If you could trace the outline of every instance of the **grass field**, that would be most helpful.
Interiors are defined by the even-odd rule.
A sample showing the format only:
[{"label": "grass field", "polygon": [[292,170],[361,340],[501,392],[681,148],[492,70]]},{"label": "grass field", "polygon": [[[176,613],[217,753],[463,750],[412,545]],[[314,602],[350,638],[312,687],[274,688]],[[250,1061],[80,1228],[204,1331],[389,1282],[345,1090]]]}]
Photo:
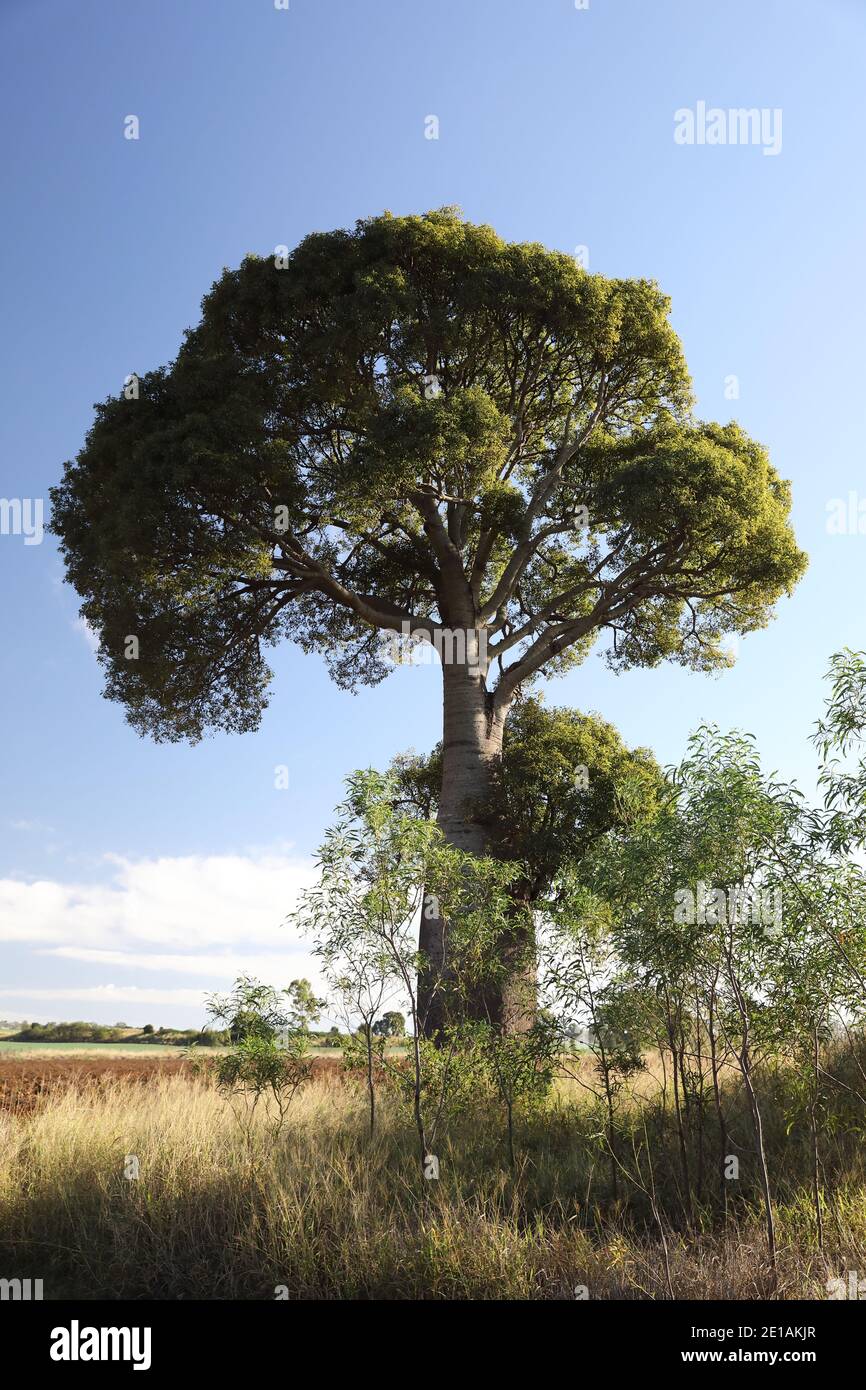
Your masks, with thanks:
[{"label": "grass field", "polygon": [[[295,1098],[287,1128],[274,1142],[263,1114],[240,1110],[182,1059],[105,1055],[100,1059],[0,1057],[0,1275],[44,1279],[46,1298],[271,1299],[279,1287],[290,1297],[418,1299],[657,1299],[826,1298],[827,1279],[866,1265],[866,1207],[863,1145],[843,1106],[822,1142],[833,1191],[828,1190],[823,1250],[817,1247],[808,1188],[808,1136],[788,1122],[777,1072],[761,1078],[779,1246],[777,1277],[768,1268],[759,1200],[749,1165],[744,1100],[733,1088],[727,1102],[730,1126],[744,1160],[744,1177],[720,1208],[711,1164],[693,1220],[685,1220],[677,1183],[676,1141],[669,1112],[650,1115],[658,1212],[625,1176],[618,1196],[612,1195],[598,1143],[599,1113],[580,1086],[565,1081],[542,1107],[517,1119],[517,1169],[507,1166],[501,1109],[481,1095],[466,1112],[452,1114],[437,1146],[441,1180],[426,1183],[420,1175],[410,1115],[394,1091],[381,1092],[377,1135],[367,1135],[365,1093],[333,1057],[316,1061],[312,1080]],[[625,1171],[634,1134],[624,1106],[620,1149]],[[140,1162],[138,1179],[124,1179],[129,1154]]]}]

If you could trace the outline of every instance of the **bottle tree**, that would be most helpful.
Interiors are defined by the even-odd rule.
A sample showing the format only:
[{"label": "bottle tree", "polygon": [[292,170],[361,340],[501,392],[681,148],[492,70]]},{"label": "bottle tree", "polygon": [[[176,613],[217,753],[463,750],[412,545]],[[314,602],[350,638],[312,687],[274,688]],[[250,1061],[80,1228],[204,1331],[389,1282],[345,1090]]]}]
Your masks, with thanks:
[{"label": "bottle tree", "polygon": [[[615,669],[673,660],[703,671],[728,663],[723,636],[760,628],[806,566],[789,524],[790,493],[761,448],[735,424],[707,424],[693,418],[688,373],[665,298],[653,282],[591,276],[567,256],[534,244],[511,244],[447,208],[421,216],[378,216],[347,230],[308,236],[290,256],[250,257],[215,283],[172,365],[128,380],[120,394],[99,405],[85,446],[52,493],[53,521],[84,616],[98,635],[107,695],[123,704],[133,727],[158,739],[197,739],[210,727],[240,732],[255,728],[268,698],[267,647],[287,638],[322,654],[340,687],[377,683],[390,671],[391,632],[436,643],[442,659],[443,713],[439,822],[449,843],[474,853],[495,852],[495,825],[477,810],[488,795],[510,709],[532,681],[579,664],[600,638]],[[448,925],[430,918],[422,945],[436,969]]]}]

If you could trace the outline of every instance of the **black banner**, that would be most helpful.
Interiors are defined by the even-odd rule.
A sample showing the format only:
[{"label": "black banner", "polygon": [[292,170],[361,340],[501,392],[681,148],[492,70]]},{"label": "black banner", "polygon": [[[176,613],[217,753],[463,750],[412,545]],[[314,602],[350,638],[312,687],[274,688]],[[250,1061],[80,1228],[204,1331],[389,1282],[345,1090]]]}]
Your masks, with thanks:
[{"label": "black banner", "polygon": [[311,1358],[321,1364],[321,1375],[332,1375],[336,1364],[360,1375],[372,1351],[378,1364],[395,1354],[399,1361],[414,1342],[414,1356],[422,1352],[426,1377],[437,1377],[436,1360],[456,1336],[461,1336],[461,1377],[472,1360],[483,1360],[487,1370],[502,1360],[508,1365],[517,1350],[548,1365],[568,1356],[576,1373],[590,1364],[613,1373],[680,1369],[699,1378],[710,1367],[759,1366],[774,1374],[804,1367],[823,1376],[847,1366],[862,1351],[864,1311],[846,1299],[823,1302],[703,1303],[613,1302],[452,1303],[427,1301],[408,1308],[388,1304],[287,1302],[276,1299],[272,1303],[158,1302],[0,1302],[0,1325],[4,1358],[14,1355],[21,1371],[37,1371],[60,1381],[98,1377],[187,1375],[224,1377],[237,1371],[289,1373]]}]

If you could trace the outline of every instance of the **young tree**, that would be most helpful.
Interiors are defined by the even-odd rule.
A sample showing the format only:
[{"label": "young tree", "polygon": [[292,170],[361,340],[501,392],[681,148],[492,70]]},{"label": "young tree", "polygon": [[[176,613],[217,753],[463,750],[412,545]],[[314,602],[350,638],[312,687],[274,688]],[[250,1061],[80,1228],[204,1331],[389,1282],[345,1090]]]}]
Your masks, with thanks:
[{"label": "young tree", "polygon": [[[789,492],[761,448],[736,425],[703,424],[692,419],[688,373],[663,294],[648,280],[608,280],[537,244],[513,244],[447,208],[421,217],[371,217],[353,230],[308,236],[289,257],[249,258],[215,284],[172,366],[129,380],[119,396],[100,405],[85,446],[52,493],[54,526],[85,618],[98,635],[108,697],[122,701],[132,726],[159,739],[199,738],[207,728],[254,729],[268,698],[265,647],[286,637],[322,654],[340,686],[376,682],[389,672],[380,634],[395,630],[437,643],[443,670],[443,745],[439,821],[448,842],[477,856],[490,848],[491,830],[472,808],[486,797],[512,702],[533,679],[580,663],[601,633],[612,639],[607,659],[617,668],[673,660],[704,670],[729,663],[721,638],[761,627],[805,568],[788,522]],[[425,924],[424,954],[441,962],[446,920]]]},{"label": "young tree", "polygon": [[509,1166],[513,1173],[516,1166],[514,1138],[514,1120],[516,1107],[521,1104],[528,1105],[542,1101],[549,1091],[555,1071],[557,1055],[563,1041],[560,1029],[556,1021],[542,1013],[537,1016],[529,1029],[519,1032],[507,1032],[500,1022],[477,1022],[472,1031],[472,1045],[478,1049],[481,1061],[491,1079],[494,1091],[505,1112],[506,1126],[505,1136]]},{"label": "young tree", "polygon": [[339,931],[333,935],[325,934],[313,951],[322,961],[324,975],[330,994],[349,1031],[342,1044],[344,1065],[350,1070],[363,1067],[368,1096],[369,1136],[373,1138],[376,1122],[376,1076],[384,1061],[384,1038],[377,1035],[375,1021],[394,984],[391,955],[381,943]]},{"label": "young tree", "polygon": [[252,1158],[255,1117],[261,1104],[273,1139],[277,1138],[284,1126],[294,1096],[311,1072],[308,1058],[309,1026],[318,1016],[324,1002],[315,997],[307,980],[294,980],[288,988],[281,991],[247,976],[239,977],[229,995],[211,995],[207,1001],[209,1017],[228,1031],[231,1046],[213,1061],[218,1086],[231,1098]]},{"label": "young tree", "polygon": [[845,852],[866,845],[866,685],[866,653],[844,649],[832,656],[828,675],[832,686],[823,717],[818,721],[813,739],[820,756],[819,785],[824,793],[824,809],[828,818],[820,827],[818,835],[832,850]]},{"label": "young tree", "polygon": [[[498,861],[466,854],[448,845],[434,822],[398,810],[395,777],[368,770],[347,778],[348,794],[320,850],[318,884],[305,891],[291,918],[301,932],[316,937],[315,951],[331,977],[364,978],[370,995],[381,981],[383,995],[398,991],[407,1003],[411,1022],[412,1106],[422,1168],[430,1156],[449,1087],[459,1067],[460,1029],[468,997],[484,999],[487,981],[501,969],[499,943],[510,922],[507,889],[514,869]],[[416,944],[418,915],[445,913],[454,924],[448,938],[448,953],[434,992],[424,1005],[419,1001],[417,981],[424,964]],[[427,1010],[435,1007],[442,1057],[424,1039],[429,1030]]]},{"label": "young tree", "polygon": [[634,980],[625,976],[608,905],[587,890],[572,871],[561,878],[555,900],[547,909],[542,958],[542,991],[563,1032],[583,1035],[594,1061],[593,1072],[601,1090],[585,1074],[579,1053],[576,1059],[563,1049],[559,1060],[560,1070],[590,1092],[603,1107],[611,1195],[617,1199],[619,1159],[617,1154],[616,1123],[619,1095],[627,1078],[642,1067],[641,1045],[643,1038],[642,1004]]}]

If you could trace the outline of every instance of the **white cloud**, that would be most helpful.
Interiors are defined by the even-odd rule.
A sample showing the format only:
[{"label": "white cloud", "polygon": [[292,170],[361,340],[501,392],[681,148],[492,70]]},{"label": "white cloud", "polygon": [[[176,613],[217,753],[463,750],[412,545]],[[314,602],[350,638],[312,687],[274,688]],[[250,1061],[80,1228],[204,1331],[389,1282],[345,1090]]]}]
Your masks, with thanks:
[{"label": "white cloud", "polygon": [[138,860],[109,856],[113,879],[107,883],[80,883],[40,880],[29,882],[9,878],[0,880],[0,941],[32,942],[60,946],[116,949],[143,942],[189,953],[190,949],[230,948],[244,941],[288,948],[293,938],[282,922],[304,886],[313,880],[311,864],[262,851],[247,855],[199,856]]},{"label": "white cloud", "polygon": [[[105,856],[110,878],[103,882],[0,879],[0,943],[30,943],[34,949],[29,985],[17,980],[11,988],[0,988],[0,1000],[70,1001],[107,1007],[113,1003],[178,1006],[201,1013],[205,994],[242,974],[251,974],[279,987],[302,975],[319,982],[309,942],[301,942],[284,921],[302,889],[315,878],[312,864],[272,849],[254,849],[239,854],[134,860],[117,856]],[[55,962],[49,979],[56,979],[56,963],[63,959],[89,968],[81,984],[43,985],[50,958]],[[118,969],[150,975],[153,986],[113,983]],[[171,975],[194,977],[200,988],[172,988]]]}]

